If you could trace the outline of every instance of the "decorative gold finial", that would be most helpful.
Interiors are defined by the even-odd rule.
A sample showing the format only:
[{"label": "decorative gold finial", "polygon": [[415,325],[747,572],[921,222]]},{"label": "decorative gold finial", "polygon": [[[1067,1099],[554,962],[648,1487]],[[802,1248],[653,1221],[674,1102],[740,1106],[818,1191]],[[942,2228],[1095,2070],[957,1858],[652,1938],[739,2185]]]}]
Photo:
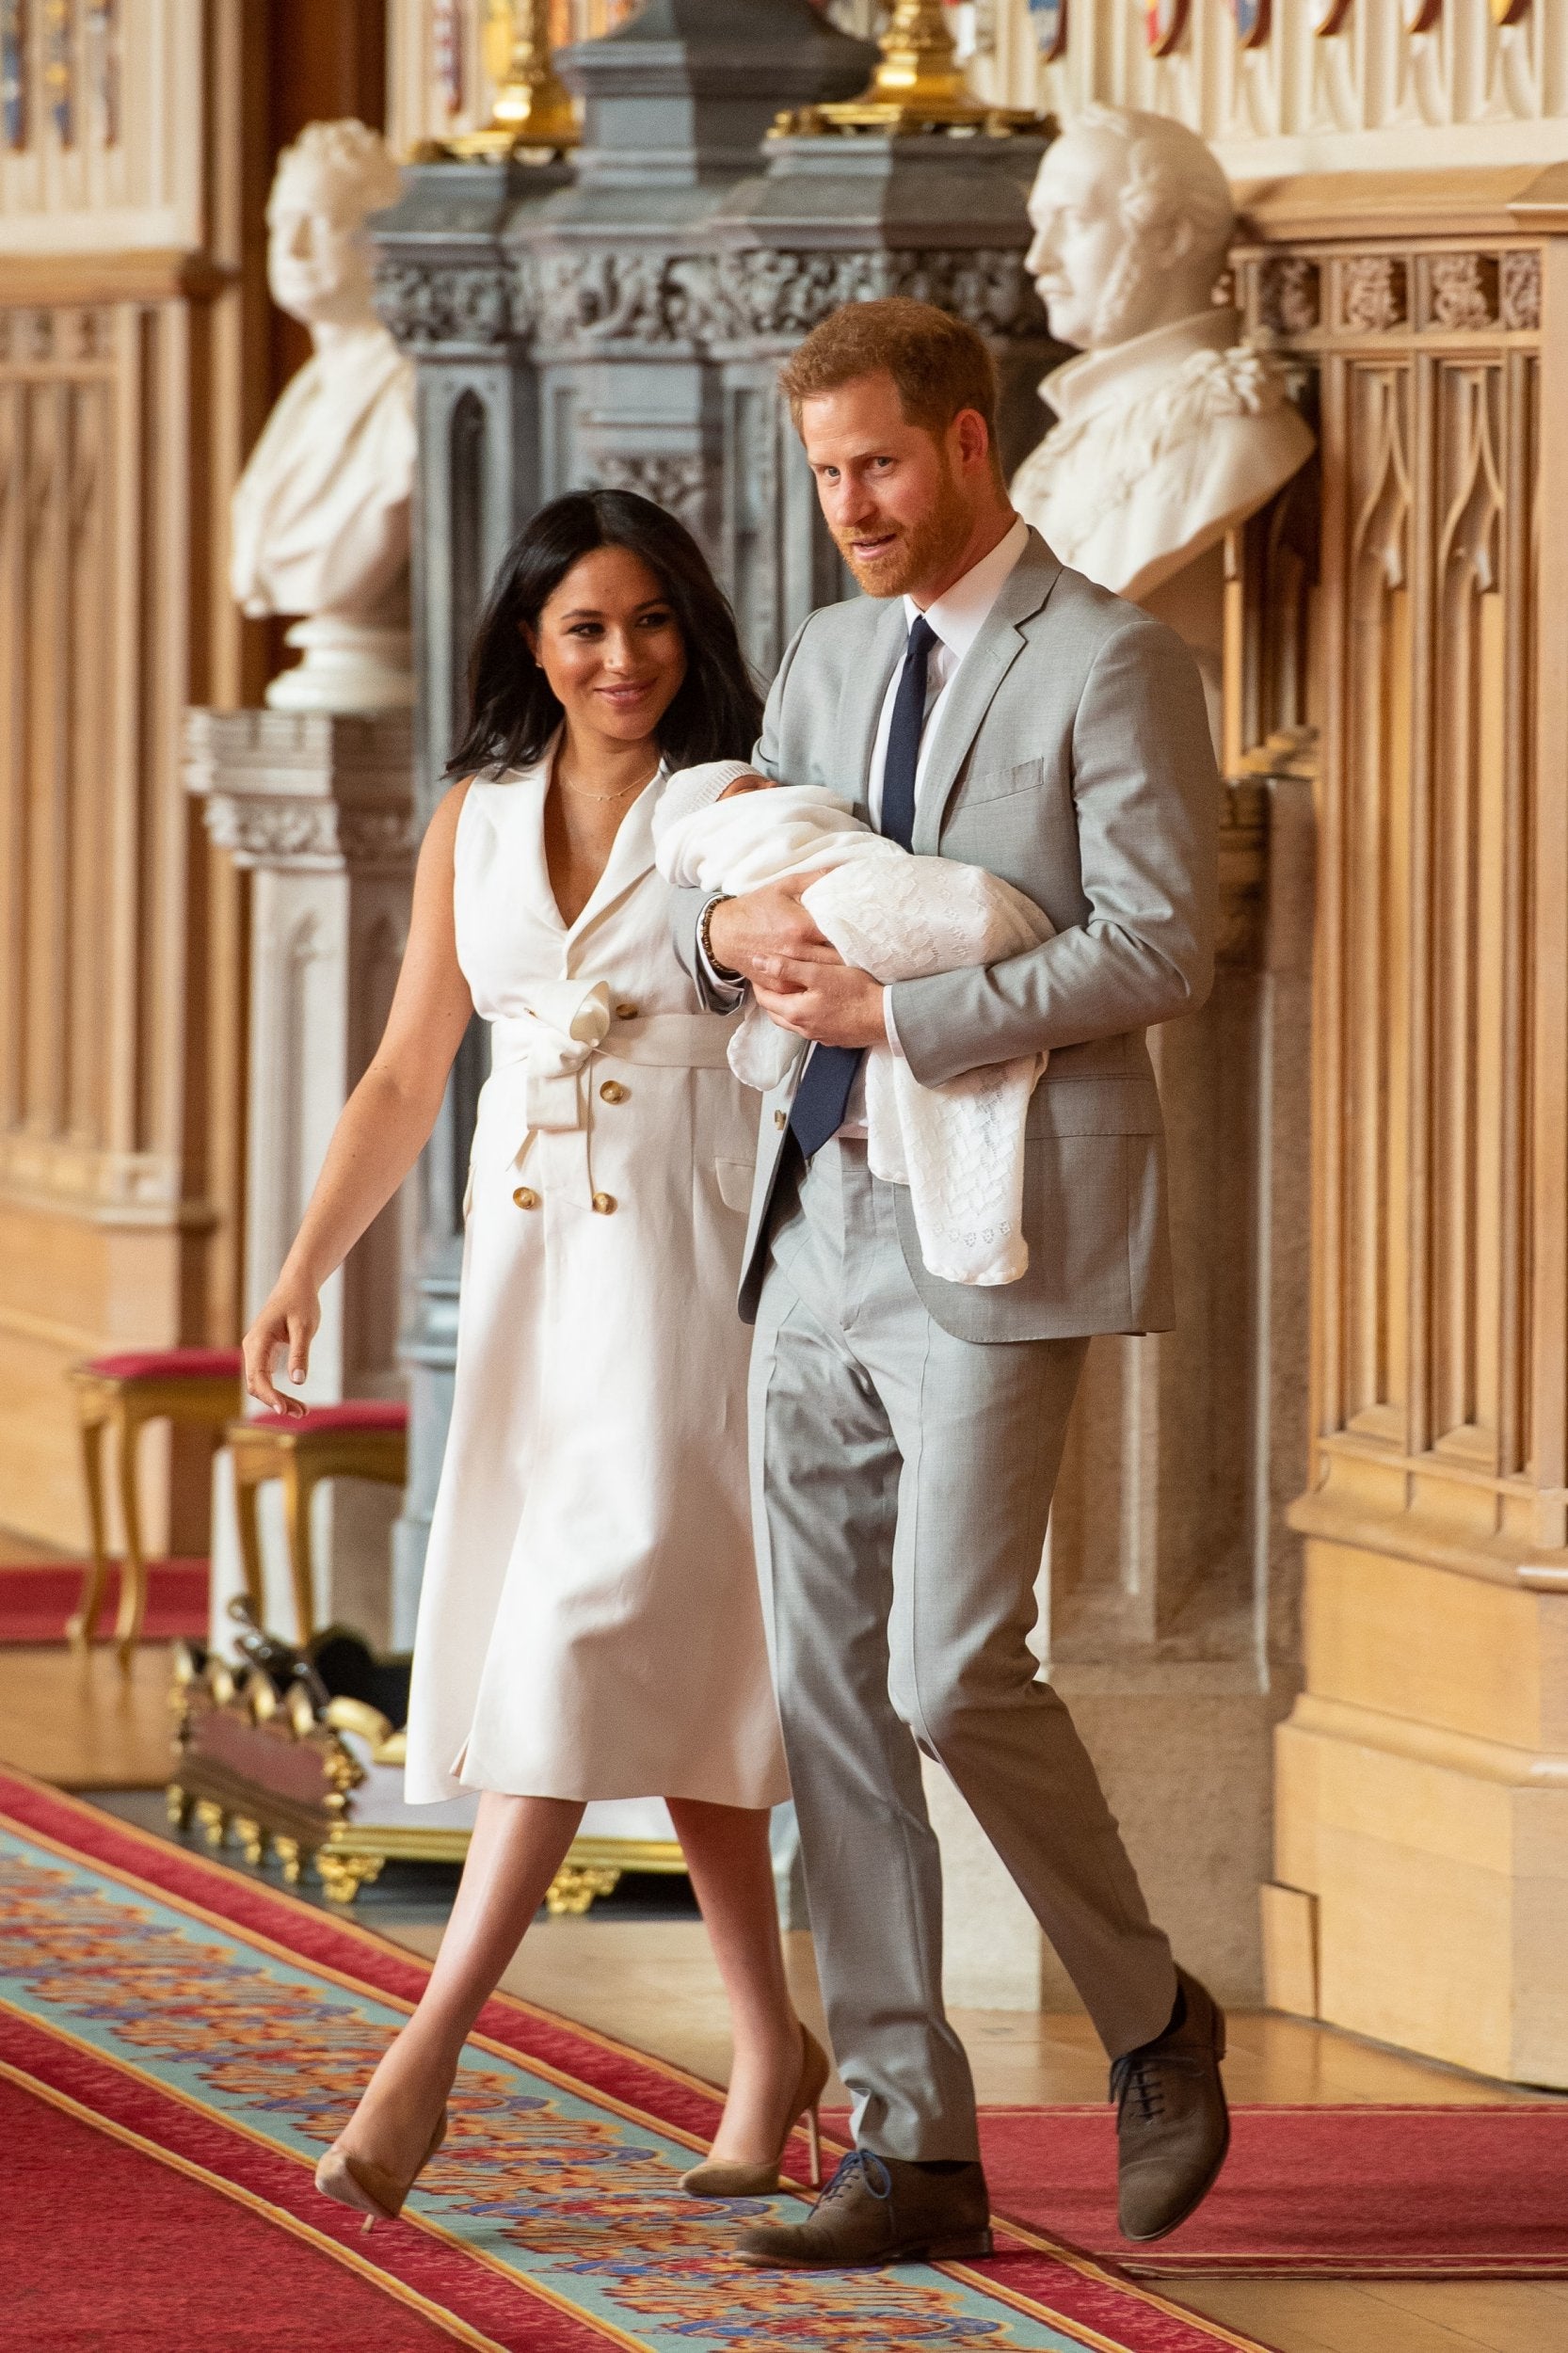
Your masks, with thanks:
[{"label": "decorative gold finial", "polygon": [[486,68],[496,90],[489,121],[483,128],[447,142],[447,152],[465,158],[504,156],[520,150],[563,150],[578,145],[582,134],[571,97],[553,71],[549,28],[550,0],[489,0],[482,37]]},{"label": "decorative gold finial", "polygon": [[867,130],[898,133],[937,128],[1000,132],[1038,127],[1039,120],[1028,110],[993,107],[975,98],[960,67],[943,0],[894,0],[889,20],[880,40],[881,58],[867,90],[856,100],[825,104],[778,118],[776,134]]}]

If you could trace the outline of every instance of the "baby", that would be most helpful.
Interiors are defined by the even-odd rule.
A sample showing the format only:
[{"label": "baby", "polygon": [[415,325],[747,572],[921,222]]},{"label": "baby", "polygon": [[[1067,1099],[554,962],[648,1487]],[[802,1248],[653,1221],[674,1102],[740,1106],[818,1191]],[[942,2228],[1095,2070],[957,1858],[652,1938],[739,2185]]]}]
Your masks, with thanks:
[{"label": "baby", "polygon": [[[821,788],[776,784],[741,762],[721,760],[680,771],[667,781],[654,813],[658,870],[672,885],[736,894],[808,871],[821,876],[802,893],[802,904],[821,933],[844,959],[885,984],[1004,959],[1043,943],[1053,928],[1032,901],[985,870],[951,859],[915,855],[864,824],[845,800]],[[922,1258],[932,1274],[962,1284],[991,1285],[1018,1280],[1029,1265],[1021,1221],[1025,1114],[1047,1057],[1042,1053],[976,1069],[925,1088],[889,1046],[877,1046],[866,1057],[868,1154],[873,1175],[909,1187]],[[745,1084],[765,1091],[782,1084],[804,1049],[803,1040],[776,1026],[753,1000],[729,1043],[729,1064]]]}]

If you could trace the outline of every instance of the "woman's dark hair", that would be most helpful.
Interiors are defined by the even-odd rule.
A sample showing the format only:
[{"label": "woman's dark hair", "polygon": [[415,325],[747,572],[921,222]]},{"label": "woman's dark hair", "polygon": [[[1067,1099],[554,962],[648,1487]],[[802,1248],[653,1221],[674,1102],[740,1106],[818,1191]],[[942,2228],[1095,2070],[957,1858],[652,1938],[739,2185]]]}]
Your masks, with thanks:
[{"label": "woman's dark hair", "polygon": [[504,555],[476,631],[470,664],[468,724],[447,765],[447,776],[499,775],[539,759],[562,717],[562,708],[522,633],[522,623],[536,627],[541,609],[580,558],[603,546],[622,547],[644,561],[659,582],[681,632],[687,673],[658,726],[659,748],[673,767],[749,755],[760,727],[761,702],[741,648],[733,616],[696,541],[684,527],[652,502],[627,490],[570,491],[538,510]]}]

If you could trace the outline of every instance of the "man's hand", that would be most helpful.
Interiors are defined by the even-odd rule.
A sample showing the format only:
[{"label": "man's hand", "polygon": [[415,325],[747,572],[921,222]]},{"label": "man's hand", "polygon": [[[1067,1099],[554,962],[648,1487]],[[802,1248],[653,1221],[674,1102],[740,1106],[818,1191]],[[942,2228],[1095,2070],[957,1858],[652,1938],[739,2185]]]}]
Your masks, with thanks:
[{"label": "man's hand", "polygon": [[883,985],[862,969],[846,966],[837,957],[832,964],[786,956],[765,956],[758,960],[752,984],[756,1000],[776,1024],[816,1043],[840,1047],[868,1048],[887,1043]]},{"label": "man's hand", "polygon": [[762,959],[787,958],[798,963],[831,965],[842,968],[840,957],[822,936],[801,903],[802,893],[820,876],[809,872],[726,900],[715,905],[709,922],[709,944],[715,963],[753,983],[760,976]]}]

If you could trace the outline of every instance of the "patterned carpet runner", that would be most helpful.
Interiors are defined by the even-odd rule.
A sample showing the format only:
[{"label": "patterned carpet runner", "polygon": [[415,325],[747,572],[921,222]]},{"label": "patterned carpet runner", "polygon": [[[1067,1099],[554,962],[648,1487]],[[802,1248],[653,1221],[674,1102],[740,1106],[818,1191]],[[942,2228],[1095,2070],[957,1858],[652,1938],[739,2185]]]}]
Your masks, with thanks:
[{"label": "patterned carpet runner", "polygon": [[354,2219],[313,2193],[312,2169],[424,1981],[424,1965],[378,1938],[11,1774],[0,1775],[0,2145],[6,2149],[7,2221],[21,2243],[6,2266],[6,2343],[19,2353],[315,2345],[398,2353],[444,2343],[528,2353],[591,2353],[609,2345],[676,2353],[1256,2353],[1252,2340],[1180,2311],[1151,2289],[1026,2227],[1007,2231],[989,2263],[810,2276],[747,2270],[726,2251],[739,2222],[761,2206],[704,2204],[680,2196],[675,2175],[709,2139],[718,2107],[710,2086],[508,1996],[488,2005],[454,2093],[452,2137],[397,2224],[362,2237]]}]

